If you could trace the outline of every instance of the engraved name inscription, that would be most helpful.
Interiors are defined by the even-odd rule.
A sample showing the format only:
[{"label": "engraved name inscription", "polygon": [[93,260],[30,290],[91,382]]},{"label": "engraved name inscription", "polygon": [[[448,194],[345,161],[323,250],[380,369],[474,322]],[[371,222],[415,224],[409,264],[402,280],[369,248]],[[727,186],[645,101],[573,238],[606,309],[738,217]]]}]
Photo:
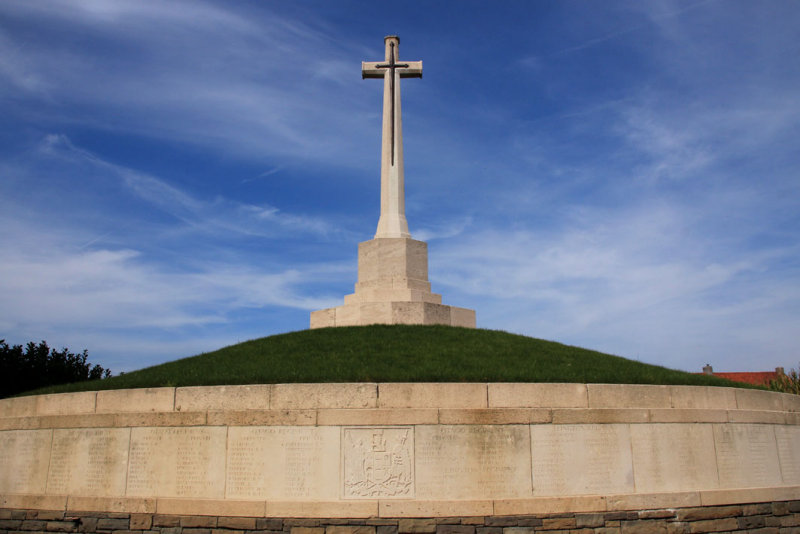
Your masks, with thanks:
[{"label": "engraved name inscription", "polygon": [[52,430],[14,430],[0,432],[0,493],[44,493],[46,485]]},{"label": "engraved name inscription", "polygon": [[530,435],[528,425],[424,425],[416,428],[416,489],[418,498],[434,498],[443,494],[456,499],[511,498],[529,497],[531,493]]},{"label": "engraved name inscription", "polygon": [[47,485],[47,493],[98,496],[120,496],[124,495],[126,473],[128,462],[129,429],[96,428],[98,429],[54,429]]},{"label": "engraved name inscription", "polygon": [[715,425],[714,429],[720,484],[722,488],[764,487],[781,484],[781,477],[774,431],[771,425],[748,424],[732,425]]},{"label": "engraved name inscription", "polygon": [[637,492],[654,492],[679,491],[697,489],[717,489],[718,481],[712,426],[708,424],[631,424],[631,435],[636,488]]},{"label": "engraved name inscription", "polygon": [[229,428],[226,497],[247,499],[254,498],[282,499],[289,498],[302,500],[331,499],[337,497],[339,448],[339,430],[333,427],[297,427],[271,426],[267,427],[233,427]]},{"label": "engraved name inscription", "polygon": [[778,426],[774,427],[776,436],[783,483],[785,485],[800,485],[800,427],[786,426],[781,427]]},{"label": "engraved name inscription", "polygon": [[155,428],[143,427],[133,429],[131,439],[130,466],[127,485],[127,495],[132,496],[151,496],[221,498],[224,493],[224,481],[225,459],[219,452],[225,448],[226,429],[222,427],[185,427],[179,428],[163,427]]},{"label": "engraved name inscription", "polygon": [[531,431],[533,494],[538,495],[576,495],[614,493],[632,493],[634,488],[629,427],[623,424],[577,424],[573,425],[532,425]]}]

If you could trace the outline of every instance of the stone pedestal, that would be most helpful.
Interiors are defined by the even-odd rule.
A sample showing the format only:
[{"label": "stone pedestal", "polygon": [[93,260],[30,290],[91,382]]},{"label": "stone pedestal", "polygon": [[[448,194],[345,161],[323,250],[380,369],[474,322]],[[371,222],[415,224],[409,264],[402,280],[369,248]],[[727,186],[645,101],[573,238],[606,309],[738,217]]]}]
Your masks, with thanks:
[{"label": "stone pedestal", "polygon": [[345,296],[343,306],[311,312],[310,328],[375,324],[440,324],[475,328],[476,322],[474,310],[443,305],[439,294],[432,293],[428,275],[427,243],[409,238],[376,238],[359,244],[358,267],[358,280],[353,294]]}]

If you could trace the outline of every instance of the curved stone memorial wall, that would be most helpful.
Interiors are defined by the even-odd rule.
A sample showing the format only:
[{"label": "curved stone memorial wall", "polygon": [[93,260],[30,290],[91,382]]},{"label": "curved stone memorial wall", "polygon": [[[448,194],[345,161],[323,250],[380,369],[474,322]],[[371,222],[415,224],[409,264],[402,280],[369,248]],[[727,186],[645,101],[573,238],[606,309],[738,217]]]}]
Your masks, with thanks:
[{"label": "curved stone memorial wall", "polygon": [[800,496],[800,396],[744,389],[678,386],[489,383],[491,384],[295,384],[138,389],[37,396],[0,400],[0,508],[255,517],[386,518],[511,515],[691,507],[792,500]]}]

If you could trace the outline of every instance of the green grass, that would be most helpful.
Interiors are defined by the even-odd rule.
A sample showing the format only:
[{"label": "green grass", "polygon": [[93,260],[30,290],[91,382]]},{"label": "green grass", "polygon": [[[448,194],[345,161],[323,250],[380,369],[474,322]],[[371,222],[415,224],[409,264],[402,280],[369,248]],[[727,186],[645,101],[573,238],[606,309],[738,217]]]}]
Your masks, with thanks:
[{"label": "green grass", "polygon": [[370,326],[307,330],[256,339],[203,354],[166,363],[102,380],[45,388],[28,393],[40,393],[148,387],[272,383],[327,382],[551,382],[672,384],[730,386],[742,385],[713,377],[682,372],[580,348],[499,331],[435,326]]}]

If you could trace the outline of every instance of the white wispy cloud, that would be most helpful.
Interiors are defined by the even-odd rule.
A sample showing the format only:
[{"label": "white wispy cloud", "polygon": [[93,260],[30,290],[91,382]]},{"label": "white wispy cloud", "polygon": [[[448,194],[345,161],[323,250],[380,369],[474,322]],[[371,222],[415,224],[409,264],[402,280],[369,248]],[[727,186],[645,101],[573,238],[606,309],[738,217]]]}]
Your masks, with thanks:
[{"label": "white wispy cloud", "polygon": [[321,218],[281,212],[279,208],[273,206],[247,204],[218,197],[211,199],[197,198],[157,177],[106,161],[86,150],[76,147],[64,134],[48,134],[37,147],[40,153],[63,162],[77,164],[89,164],[103,174],[106,178],[119,180],[132,194],[181,220],[196,229],[212,232],[226,232],[266,236],[274,235],[277,227],[281,232],[329,234],[339,231],[332,223]]},{"label": "white wispy cloud", "polygon": [[[799,247],[782,245],[740,256],[737,248],[721,250],[714,244],[715,236],[694,231],[698,214],[691,208],[661,202],[619,211],[584,209],[560,228],[521,230],[486,229],[437,246],[431,268],[434,285],[465,302],[476,302],[499,313],[478,314],[483,324],[643,358],[654,363],[667,361],[691,371],[700,357],[712,359],[723,350],[727,353],[727,364],[749,369],[758,364],[752,360],[753,340],[742,332],[728,333],[731,324],[744,325],[749,332],[772,332],[770,351],[775,358],[790,347],[792,334],[782,328],[784,311],[800,302],[800,272],[779,272],[777,266],[796,257]],[[708,346],[694,346],[684,354],[665,353],[662,348],[670,336],[685,336],[694,343],[700,340]],[[740,239],[745,242],[753,236],[741,234]]]},{"label": "white wispy cloud", "polygon": [[355,147],[363,135],[363,124],[351,110],[365,111],[365,105],[351,93],[361,82],[357,62],[344,60],[343,52],[354,47],[341,39],[334,41],[324,30],[286,18],[262,5],[257,13],[228,9],[203,1],[162,4],[135,2],[53,2],[46,5],[12,0],[0,7],[7,16],[28,23],[59,27],[61,34],[88,33],[94,43],[103,43],[115,53],[88,53],[79,40],[16,39],[7,33],[0,42],[6,53],[0,65],[0,73],[17,92],[16,98],[46,99],[54,109],[52,120],[83,124],[114,131],[123,130],[159,138],[218,148],[253,158],[295,158],[346,166],[362,163],[335,157],[345,147]]}]

